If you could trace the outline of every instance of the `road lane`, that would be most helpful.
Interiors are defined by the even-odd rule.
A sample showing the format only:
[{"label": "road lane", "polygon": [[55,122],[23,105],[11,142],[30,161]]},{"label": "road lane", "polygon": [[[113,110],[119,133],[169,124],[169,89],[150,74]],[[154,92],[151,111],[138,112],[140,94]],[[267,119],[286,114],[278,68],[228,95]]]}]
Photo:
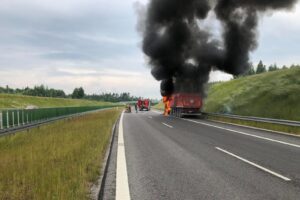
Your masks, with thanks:
[{"label": "road lane", "polygon": [[216,125],[211,124],[204,121],[195,120],[187,119],[182,118],[182,120],[183,120],[199,124],[212,127],[214,128],[221,129],[227,131],[236,133],[252,137],[258,138],[263,140],[267,140],[269,141],[278,143],[291,146],[293,147],[300,148],[300,145],[295,144],[287,142],[280,140],[273,139],[269,137],[263,137],[256,134],[251,134],[246,132],[235,130],[235,128],[228,128]]},{"label": "road lane", "polygon": [[225,153],[242,161],[255,167],[264,171],[273,175],[286,181],[291,181],[291,179],[280,174],[273,171],[262,166],[252,162],[246,159],[239,156],[228,151],[218,147],[214,147],[218,150]]},{"label": "road lane", "polygon": [[[228,131],[225,131],[221,129],[217,129],[213,127],[208,127],[204,125],[192,123],[187,121],[176,118],[166,118],[168,124],[174,123],[181,131],[186,131],[187,136],[190,132],[194,132],[197,136],[192,135],[186,137],[188,138],[201,137],[201,140],[205,140],[211,143],[211,145],[216,146],[235,152],[244,157],[256,163],[259,163],[267,167],[278,171],[288,176],[293,177],[293,180],[300,184],[300,149],[296,147],[291,146],[257,138]],[[253,132],[253,130],[245,128],[241,129],[238,127],[231,126],[230,128],[247,133],[256,134],[262,136],[266,133],[259,131]],[[299,138],[292,137],[284,135],[279,139],[284,142],[288,141],[294,144],[299,144]],[[278,134],[272,134],[275,136],[269,135],[266,137],[270,138],[274,137],[278,138]],[[205,121],[206,124],[211,122]]]},{"label": "road lane", "polygon": [[[126,153],[128,176],[131,199],[143,200],[152,199],[270,199],[296,199],[300,196],[299,184],[300,164],[299,157],[300,153],[299,149],[284,145],[245,136],[240,134],[228,133],[223,130],[193,123],[174,118],[164,117],[157,113],[147,112],[148,113],[128,114],[124,114],[124,140]],[[215,147],[219,147],[235,153],[247,159],[285,175],[292,179],[289,183],[230,156],[226,156],[223,152],[218,151]],[[161,123],[167,124],[175,128],[170,128]]]}]

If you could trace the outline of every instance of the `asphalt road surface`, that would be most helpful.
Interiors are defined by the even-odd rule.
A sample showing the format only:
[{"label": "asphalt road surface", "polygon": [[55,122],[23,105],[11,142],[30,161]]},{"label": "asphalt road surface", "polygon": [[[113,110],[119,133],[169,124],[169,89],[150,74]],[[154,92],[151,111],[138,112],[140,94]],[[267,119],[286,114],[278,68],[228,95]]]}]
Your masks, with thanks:
[{"label": "asphalt road surface", "polygon": [[[112,155],[107,186],[105,186],[106,195],[104,199],[112,199],[123,200],[127,199],[138,200],[196,200],[200,199],[227,200],[241,199],[246,200],[289,199],[300,200],[300,138],[224,124],[198,119],[181,119],[170,117],[165,117],[158,113],[150,111],[137,113],[124,114],[121,122],[123,126],[121,131],[123,135],[116,136],[114,146],[114,155]],[[123,149],[126,157],[120,156]],[[126,187],[129,192],[126,194]]]}]

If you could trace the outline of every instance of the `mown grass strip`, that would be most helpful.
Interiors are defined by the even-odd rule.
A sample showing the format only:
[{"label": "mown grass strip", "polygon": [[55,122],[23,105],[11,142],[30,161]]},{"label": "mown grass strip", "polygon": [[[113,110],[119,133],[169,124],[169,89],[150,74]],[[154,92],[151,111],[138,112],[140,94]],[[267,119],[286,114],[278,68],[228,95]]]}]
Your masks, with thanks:
[{"label": "mown grass strip", "polygon": [[165,105],[164,104],[161,100],[159,103],[152,107],[155,109],[160,110],[164,110]]},{"label": "mown grass strip", "polygon": [[287,133],[296,135],[300,135],[300,127],[294,127],[292,126],[275,124],[262,122],[258,122],[245,120],[228,118],[227,117],[215,116],[208,116],[208,119],[218,121],[229,123],[237,124],[241,125],[248,126],[265,129],[275,131]]},{"label": "mown grass strip", "polygon": [[253,116],[267,118],[282,119],[300,121],[300,103],[299,105],[300,97],[300,68],[294,68],[290,69],[287,69],[264,73],[251,76],[243,77],[233,80],[225,82],[213,84],[209,87],[207,98],[205,100],[204,110],[202,111],[213,113],[226,113],[247,116]]},{"label": "mown grass strip", "polygon": [[97,101],[81,99],[58,98],[28,96],[13,94],[0,94],[0,110],[2,110],[10,108],[25,108],[28,106],[35,106],[39,108],[61,107],[69,107],[88,106],[100,106],[111,105],[115,105],[114,103]]},{"label": "mown grass strip", "polygon": [[91,185],[96,181],[100,174],[101,162],[104,156],[110,137],[112,128],[119,115],[121,110],[111,109],[74,118],[58,121],[54,123],[43,126],[0,138],[0,199],[10,200],[15,199],[21,200],[24,199],[88,199]]}]

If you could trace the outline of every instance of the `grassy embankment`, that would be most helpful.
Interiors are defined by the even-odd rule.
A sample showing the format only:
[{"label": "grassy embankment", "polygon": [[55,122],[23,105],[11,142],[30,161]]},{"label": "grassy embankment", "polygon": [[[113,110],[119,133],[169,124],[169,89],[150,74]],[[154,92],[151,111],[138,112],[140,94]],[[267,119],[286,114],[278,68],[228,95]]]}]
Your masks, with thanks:
[{"label": "grassy embankment", "polygon": [[113,103],[96,101],[86,100],[73,99],[61,98],[57,98],[37,97],[20,95],[8,94],[0,94],[0,109],[11,108],[25,108],[28,106],[35,106],[39,108],[52,107],[66,107],[87,106],[95,106],[108,105]]},{"label": "grassy embankment", "polygon": [[88,199],[89,192],[91,184],[95,182],[100,173],[101,163],[107,147],[111,133],[112,127],[119,115],[121,110],[112,110],[102,111],[70,119],[58,121],[50,124],[35,128],[12,135],[0,137],[0,199],[10,200],[15,199],[21,200],[24,199]]},{"label": "grassy embankment", "polygon": [[163,102],[161,100],[159,103],[152,107],[155,109],[163,111],[165,106]]},{"label": "grassy embankment", "polygon": [[[288,69],[265,73],[257,75],[241,78],[223,83],[220,83],[212,85],[208,92],[208,97],[205,102],[204,110],[207,112],[222,112],[240,115],[273,118],[280,119],[295,120],[300,121],[300,75],[300,68],[294,68],[292,69]],[[219,117],[213,117],[212,119],[252,126],[291,133],[300,134],[300,128],[294,128],[286,126],[263,123],[251,122],[242,120],[238,120]]]}]

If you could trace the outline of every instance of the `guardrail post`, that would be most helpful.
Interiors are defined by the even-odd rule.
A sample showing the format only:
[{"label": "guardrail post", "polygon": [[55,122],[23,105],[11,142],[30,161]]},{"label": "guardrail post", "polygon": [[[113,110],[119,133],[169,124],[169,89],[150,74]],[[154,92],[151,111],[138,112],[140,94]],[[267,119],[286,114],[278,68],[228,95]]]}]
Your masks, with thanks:
[{"label": "guardrail post", "polygon": [[20,113],[18,109],[17,114],[18,127],[19,125],[20,127],[20,114],[19,116]]},{"label": "guardrail post", "polygon": [[14,119],[15,121],[14,116],[14,111],[12,111],[12,126],[13,128],[15,124]]},{"label": "guardrail post", "polygon": [[25,118],[24,114],[24,110],[22,110],[22,124],[25,125],[25,121],[24,116]]},{"label": "guardrail post", "polygon": [[2,111],[0,111],[0,129],[3,129],[3,122],[2,115]]},{"label": "guardrail post", "polygon": [[6,115],[7,119],[7,127],[5,128],[9,128],[9,112],[7,110],[6,114],[7,112],[7,117]]}]

